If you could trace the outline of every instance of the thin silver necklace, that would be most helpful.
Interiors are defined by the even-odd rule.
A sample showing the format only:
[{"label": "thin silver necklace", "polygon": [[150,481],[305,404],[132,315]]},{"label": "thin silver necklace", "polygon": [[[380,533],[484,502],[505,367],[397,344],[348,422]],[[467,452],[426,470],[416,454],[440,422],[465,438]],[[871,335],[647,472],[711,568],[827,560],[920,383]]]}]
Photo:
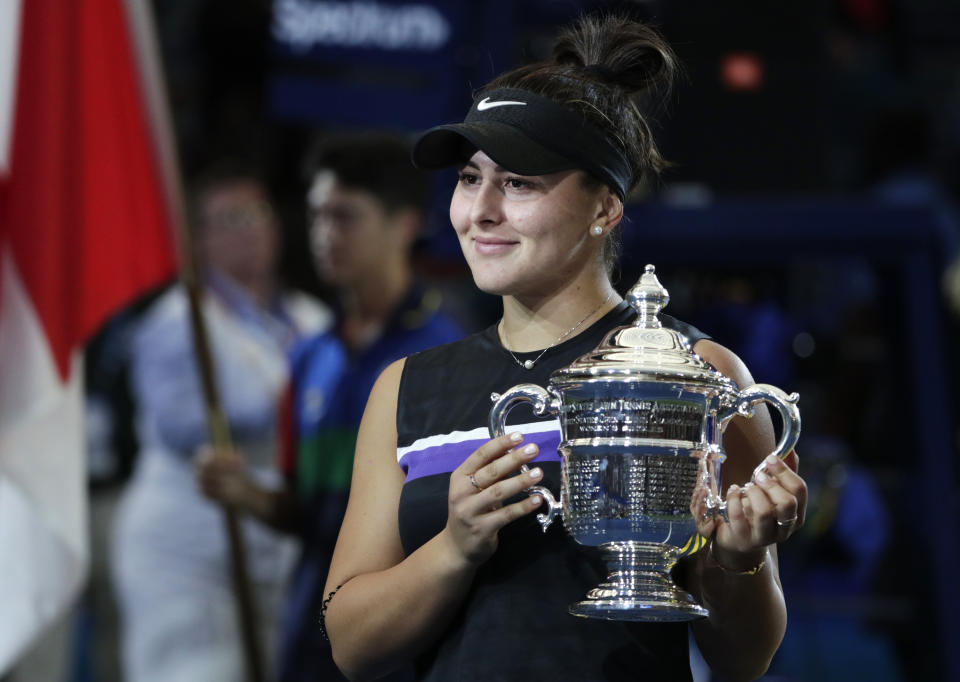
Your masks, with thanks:
[{"label": "thin silver necklace", "polygon": [[504,344],[504,348],[510,354],[518,365],[527,370],[532,370],[536,364],[548,350],[554,347],[564,339],[579,328],[608,302],[613,295],[614,291],[611,291],[601,303],[576,324],[562,334],[549,346],[543,349],[535,359],[522,361],[508,348]]}]

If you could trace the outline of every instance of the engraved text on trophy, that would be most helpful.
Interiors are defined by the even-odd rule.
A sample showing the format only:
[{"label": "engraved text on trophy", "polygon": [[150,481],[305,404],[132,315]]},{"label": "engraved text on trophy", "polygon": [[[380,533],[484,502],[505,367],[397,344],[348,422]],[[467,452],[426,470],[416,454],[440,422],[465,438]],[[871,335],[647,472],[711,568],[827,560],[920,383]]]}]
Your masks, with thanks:
[{"label": "engraved text on trophy", "polygon": [[648,400],[628,398],[602,398],[575,402],[566,406],[566,435],[569,440],[597,438],[626,438],[683,441],[691,443],[700,443],[704,411],[702,404],[677,400]]}]

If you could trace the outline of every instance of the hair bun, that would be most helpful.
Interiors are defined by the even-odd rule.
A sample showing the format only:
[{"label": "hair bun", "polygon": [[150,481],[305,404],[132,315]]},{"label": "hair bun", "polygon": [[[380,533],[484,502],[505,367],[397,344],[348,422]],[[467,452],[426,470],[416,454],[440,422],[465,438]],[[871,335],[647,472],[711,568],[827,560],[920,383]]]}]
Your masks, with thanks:
[{"label": "hair bun", "polygon": [[653,88],[669,89],[678,66],[673,52],[662,36],[650,26],[621,16],[585,16],[559,36],[554,46],[553,61],[558,64],[583,68],[584,74],[602,83],[619,86],[630,93]]},{"label": "hair bun", "polygon": [[590,64],[583,67],[584,71],[602,82],[613,83],[618,80],[618,74],[602,64]]},{"label": "hair bun", "polygon": [[[500,88],[517,88],[545,97],[580,114],[583,120],[609,139],[624,153],[631,172],[630,189],[646,178],[652,178],[669,165],[659,153],[646,112],[657,110],[664,104],[678,66],[675,54],[656,30],[640,22],[622,16],[597,14],[584,16],[558,35],[551,60],[522,65],[497,77],[484,87],[477,99],[485,92]],[[593,175],[605,182],[600,174]]]}]

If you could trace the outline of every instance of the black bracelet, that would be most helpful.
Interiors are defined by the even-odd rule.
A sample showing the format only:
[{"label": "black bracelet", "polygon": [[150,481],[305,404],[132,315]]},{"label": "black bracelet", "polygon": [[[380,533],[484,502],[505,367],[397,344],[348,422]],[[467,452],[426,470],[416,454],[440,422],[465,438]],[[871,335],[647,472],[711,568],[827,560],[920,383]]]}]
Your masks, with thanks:
[{"label": "black bracelet", "polygon": [[326,613],[329,604],[334,595],[340,590],[343,585],[341,584],[331,591],[321,605],[319,622],[320,626],[320,629],[323,640],[329,641],[328,633],[327,632],[325,618],[326,620]]}]

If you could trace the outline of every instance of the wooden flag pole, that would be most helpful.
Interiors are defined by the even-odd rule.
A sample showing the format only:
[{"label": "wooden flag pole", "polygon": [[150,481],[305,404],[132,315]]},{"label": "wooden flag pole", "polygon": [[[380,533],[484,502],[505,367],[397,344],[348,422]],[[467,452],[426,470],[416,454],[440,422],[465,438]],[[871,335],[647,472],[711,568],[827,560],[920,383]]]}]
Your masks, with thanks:
[{"label": "wooden flag pole", "polygon": [[[120,0],[126,2],[134,53],[138,63],[143,91],[153,133],[171,221],[175,231],[180,258],[180,279],[187,293],[194,348],[202,389],[211,442],[216,452],[226,452],[232,450],[232,441],[227,420],[220,400],[207,330],[202,311],[202,279],[195,255],[195,235],[187,215],[182,178],[165,84],[151,8],[145,0]],[[263,657],[257,630],[256,610],[251,591],[246,550],[237,512],[224,504],[223,510],[230,555],[231,576],[238,611],[248,682],[265,682]]]}]

